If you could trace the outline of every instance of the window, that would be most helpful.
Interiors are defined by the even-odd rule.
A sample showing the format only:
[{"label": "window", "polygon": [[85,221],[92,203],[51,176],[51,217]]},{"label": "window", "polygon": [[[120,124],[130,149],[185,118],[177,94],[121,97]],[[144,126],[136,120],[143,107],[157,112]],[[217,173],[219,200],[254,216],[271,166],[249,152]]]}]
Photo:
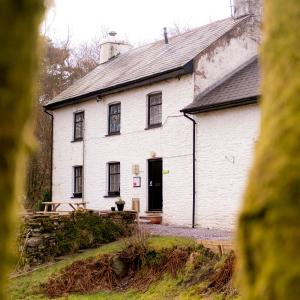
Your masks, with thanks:
[{"label": "window", "polygon": [[74,141],[82,140],[83,139],[83,135],[84,117],[84,112],[78,112],[74,114]]},{"label": "window", "polygon": [[82,197],[83,181],[83,170],[82,166],[75,166],[74,169],[74,189],[73,196],[76,198],[80,198]]},{"label": "window", "polygon": [[119,196],[120,194],[120,163],[109,163],[108,166],[108,177],[109,175],[108,182],[108,195],[111,196]]},{"label": "window", "polygon": [[115,134],[120,133],[120,126],[121,108],[121,104],[119,103],[115,104],[113,104],[109,105],[109,123],[108,134]]},{"label": "window", "polygon": [[153,94],[148,96],[148,127],[151,127],[160,126],[162,121],[162,94],[160,93],[156,93],[158,94]]}]

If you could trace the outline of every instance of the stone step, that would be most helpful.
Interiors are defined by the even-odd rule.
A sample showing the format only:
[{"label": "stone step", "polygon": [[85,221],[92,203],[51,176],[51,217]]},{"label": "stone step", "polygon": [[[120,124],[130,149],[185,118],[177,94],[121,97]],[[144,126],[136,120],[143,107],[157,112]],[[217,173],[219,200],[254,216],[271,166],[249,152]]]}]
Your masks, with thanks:
[{"label": "stone step", "polygon": [[162,218],[161,214],[145,214],[147,215],[140,216],[140,220],[146,220],[150,222],[148,223],[155,224],[161,224],[162,222]]}]

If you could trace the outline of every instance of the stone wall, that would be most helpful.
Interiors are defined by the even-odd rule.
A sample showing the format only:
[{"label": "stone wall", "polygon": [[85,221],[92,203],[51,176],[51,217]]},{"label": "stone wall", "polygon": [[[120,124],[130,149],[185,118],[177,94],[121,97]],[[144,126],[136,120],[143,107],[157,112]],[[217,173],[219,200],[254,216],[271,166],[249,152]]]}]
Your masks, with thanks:
[{"label": "stone wall", "polygon": [[25,216],[21,229],[21,233],[19,239],[19,250],[20,254],[19,267],[26,265],[31,266],[54,260],[57,256],[73,253],[80,249],[95,247],[100,244],[113,241],[122,236],[127,236],[131,234],[134,227],[136,217],[136,213],[131,211],[115,212],[105,212],[87,211],[89,212],[74,213],[66,215],[33,215]]}]

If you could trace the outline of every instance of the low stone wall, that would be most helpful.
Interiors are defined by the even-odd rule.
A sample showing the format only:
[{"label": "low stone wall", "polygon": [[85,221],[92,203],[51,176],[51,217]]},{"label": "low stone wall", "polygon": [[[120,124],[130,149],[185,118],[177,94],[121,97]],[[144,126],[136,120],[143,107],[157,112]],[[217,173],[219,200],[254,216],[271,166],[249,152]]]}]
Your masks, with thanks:
[{"label": "low stone wall", "polygon": [[89,211],[85,212],[79,212],[66,215],[29,215],[24,217],[24,221],[21,228],[21,233],[19,239],[19,247],[20,257],[18,265],[20,267],[27,265],[31,266],[54,260],[55,257],[76,252],[80,249],[92,248],[104,243],[110,242],[124,236],[129,236],[132,232],[135,225],[136,213],[131,211],[115,212],[108,212]]}]

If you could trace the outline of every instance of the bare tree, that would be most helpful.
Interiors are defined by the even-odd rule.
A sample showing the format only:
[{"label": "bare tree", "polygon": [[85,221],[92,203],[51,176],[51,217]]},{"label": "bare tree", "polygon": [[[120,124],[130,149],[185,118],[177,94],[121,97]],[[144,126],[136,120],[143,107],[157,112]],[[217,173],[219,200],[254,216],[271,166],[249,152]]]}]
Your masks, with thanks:
[{"label": "bare tree", "polygon": [[168,27],[168,30],[169,34],[171,37],[174,36],[184,33],[191,30],[191,26],[189,24],[185,24],[183,25],[177,22],[174,22],[172,26]]},{"label": "bare tree", "polygon": [[51,169],[51,119],[48,115],[44,113],[43,105],[56,96],[60,92],[65,89],[78,79],[82,77],[96,67],[100,58],[100,39],[96,38],[89,43],[84,43],[78,46],[74,50],[70,46],[70,37],[65,41],[55,44],[48,38],[44,36],[42,39],[45,50],[45,54],[42,60],[39,81],[39,94],[35,103],[37,110],[37,117],[35,131],[35,136],[37,137],[38,145],[37,151],[32,154],[29,163],[27,171],[26,208],[39,208],[41,202],[50,199]]}]

